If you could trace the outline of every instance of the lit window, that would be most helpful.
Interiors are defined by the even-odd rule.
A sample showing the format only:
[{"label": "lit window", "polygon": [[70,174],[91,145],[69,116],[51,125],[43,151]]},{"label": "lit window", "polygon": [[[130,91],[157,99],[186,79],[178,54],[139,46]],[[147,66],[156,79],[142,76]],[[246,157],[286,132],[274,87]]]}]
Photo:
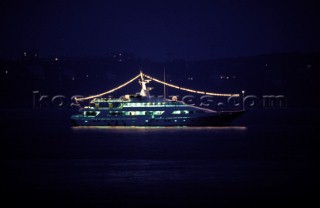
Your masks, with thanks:
[{"label": "lit window", "polygon": [[163,111],[156,111],[155,110],[154,115],[161,115],[165,112]]},{"label": "lit window", "polygon": [[84,111],[84,116],[89,117],[94,117],[100,114],[100,111]]}]

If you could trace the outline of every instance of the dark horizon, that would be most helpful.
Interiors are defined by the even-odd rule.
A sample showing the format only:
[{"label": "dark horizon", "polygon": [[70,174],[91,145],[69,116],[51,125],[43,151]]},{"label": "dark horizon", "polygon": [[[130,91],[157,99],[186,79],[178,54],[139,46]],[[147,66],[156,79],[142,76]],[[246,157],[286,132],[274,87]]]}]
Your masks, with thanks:
[{"label": "dark horizon", "polygon": [[[319,167],[320,68],[320,3],[315,1],[263,0],[197,0],[156,0],[152,1],[142,0],[77,0],[1,0],[0,5],[0,112],[1,116],[0,149],[2,203],[27,207],[158,207],[208,208],[217,207],[255,207],[280,205],[305,207],[318,202]],[[149,76],[144,81],[149,85],[143,86],[139,70]],[[142,88],[150,92],[151,97],[138,95]],[[77,98],[90,96],[86,101]],[[92,97],[103,97],[96,100]]]},{"label": "dark horizon", "polygon": [[319,38],[320,32],[318,28],[320,16],[318,3],[298,1],[261,1],[257,2],[249,0],[243,1],[227,1],[221,2],[201,1],[196,3],[189,1],[163,1],[159,2],[137,1],[100,1],[92,3],[88,1],[45,1],[1,1],[0,25],[2,26],[0,56],[8,58],[17,57],[26,50],[36,50],[42,58],[55,55],[66,56],[102,56],[108,53],[119,52],[131,53],[143,59],[149,59],[155,61],[162,61],[175,59],[198,60],[232,57],[254,56],[263,54],[296,52],[303,53],[310,53],[319,52],[320,44]]}]

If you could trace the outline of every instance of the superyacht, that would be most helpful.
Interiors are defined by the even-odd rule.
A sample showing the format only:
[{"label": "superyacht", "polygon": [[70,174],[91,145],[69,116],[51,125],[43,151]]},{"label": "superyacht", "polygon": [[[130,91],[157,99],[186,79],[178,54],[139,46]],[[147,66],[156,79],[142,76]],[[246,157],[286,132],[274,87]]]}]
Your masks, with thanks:
[{"label": "superyacht", "polygon": [[[85,98],[80,98],[77,100],[91,99],[89,105],[80,109],[78,114],[71,116],[72,124],[76,126],[225,126],[230,125],[232,121],[244,113],[244,111],[218,111],[185,104],[184,102],[177,100],[177,97],[172,97],[172,99],[161,98],[157,98],[150,96],[150,92],[151,88],[146,87],[148,83],[153,80],[158,81],[169,86],[171,85],[153,78],[146,75],[141,72],[138,76],[123,85],[119,86],[117,89],[124,86],[129,83],[138,78],[140,78],[139,82],[142,88],[139,94],[125,95],[117,99],[107,98],[103,98],[102,95],[115,91],[116,89],[100,95],[92,96]],[[145,79],[145,77],[152,78],[150,79]],[[190,92],[192,90],[186,90]]]}]

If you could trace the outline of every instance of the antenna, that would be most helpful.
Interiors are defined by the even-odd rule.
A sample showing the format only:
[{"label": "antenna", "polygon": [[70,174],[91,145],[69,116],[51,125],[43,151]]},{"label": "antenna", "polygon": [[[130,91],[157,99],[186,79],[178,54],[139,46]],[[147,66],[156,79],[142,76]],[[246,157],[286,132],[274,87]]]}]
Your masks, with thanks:
[{"label": "antenna", "polygon": [[[166,98],[166,85],[164,84],[164,101]],[[164,68],[164,83],[166,82],[165,69],[165,65]]]},{"label": "antenna", "polygon": [[140,73],[141,81],[144,81],[143,74],[142,70],[140,70]]}]

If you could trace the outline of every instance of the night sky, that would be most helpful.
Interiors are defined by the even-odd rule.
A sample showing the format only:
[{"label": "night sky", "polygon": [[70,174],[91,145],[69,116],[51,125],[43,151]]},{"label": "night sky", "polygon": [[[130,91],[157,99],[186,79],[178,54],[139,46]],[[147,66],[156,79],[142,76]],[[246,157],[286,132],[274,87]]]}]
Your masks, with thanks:
[{"label": "night sky", "polygon": [[320,4],[307,1],[233,0],[219,1],[164,1],[117,1],[37,1],[31,0],[27,1],[7,0],[0,2],[0,23],[1,27],[0,42],[0,57],[17,57],[25,50],[37,50],[42,57],[54,55],[73,56],[102,56],[108,53],[119,52],[125,52],[132,53],[139,57],[159,61],[180,58],[191,60],[213,58],[247,56],[279,52],[319,52],[320,44],[319,38],[320,34]]}]

